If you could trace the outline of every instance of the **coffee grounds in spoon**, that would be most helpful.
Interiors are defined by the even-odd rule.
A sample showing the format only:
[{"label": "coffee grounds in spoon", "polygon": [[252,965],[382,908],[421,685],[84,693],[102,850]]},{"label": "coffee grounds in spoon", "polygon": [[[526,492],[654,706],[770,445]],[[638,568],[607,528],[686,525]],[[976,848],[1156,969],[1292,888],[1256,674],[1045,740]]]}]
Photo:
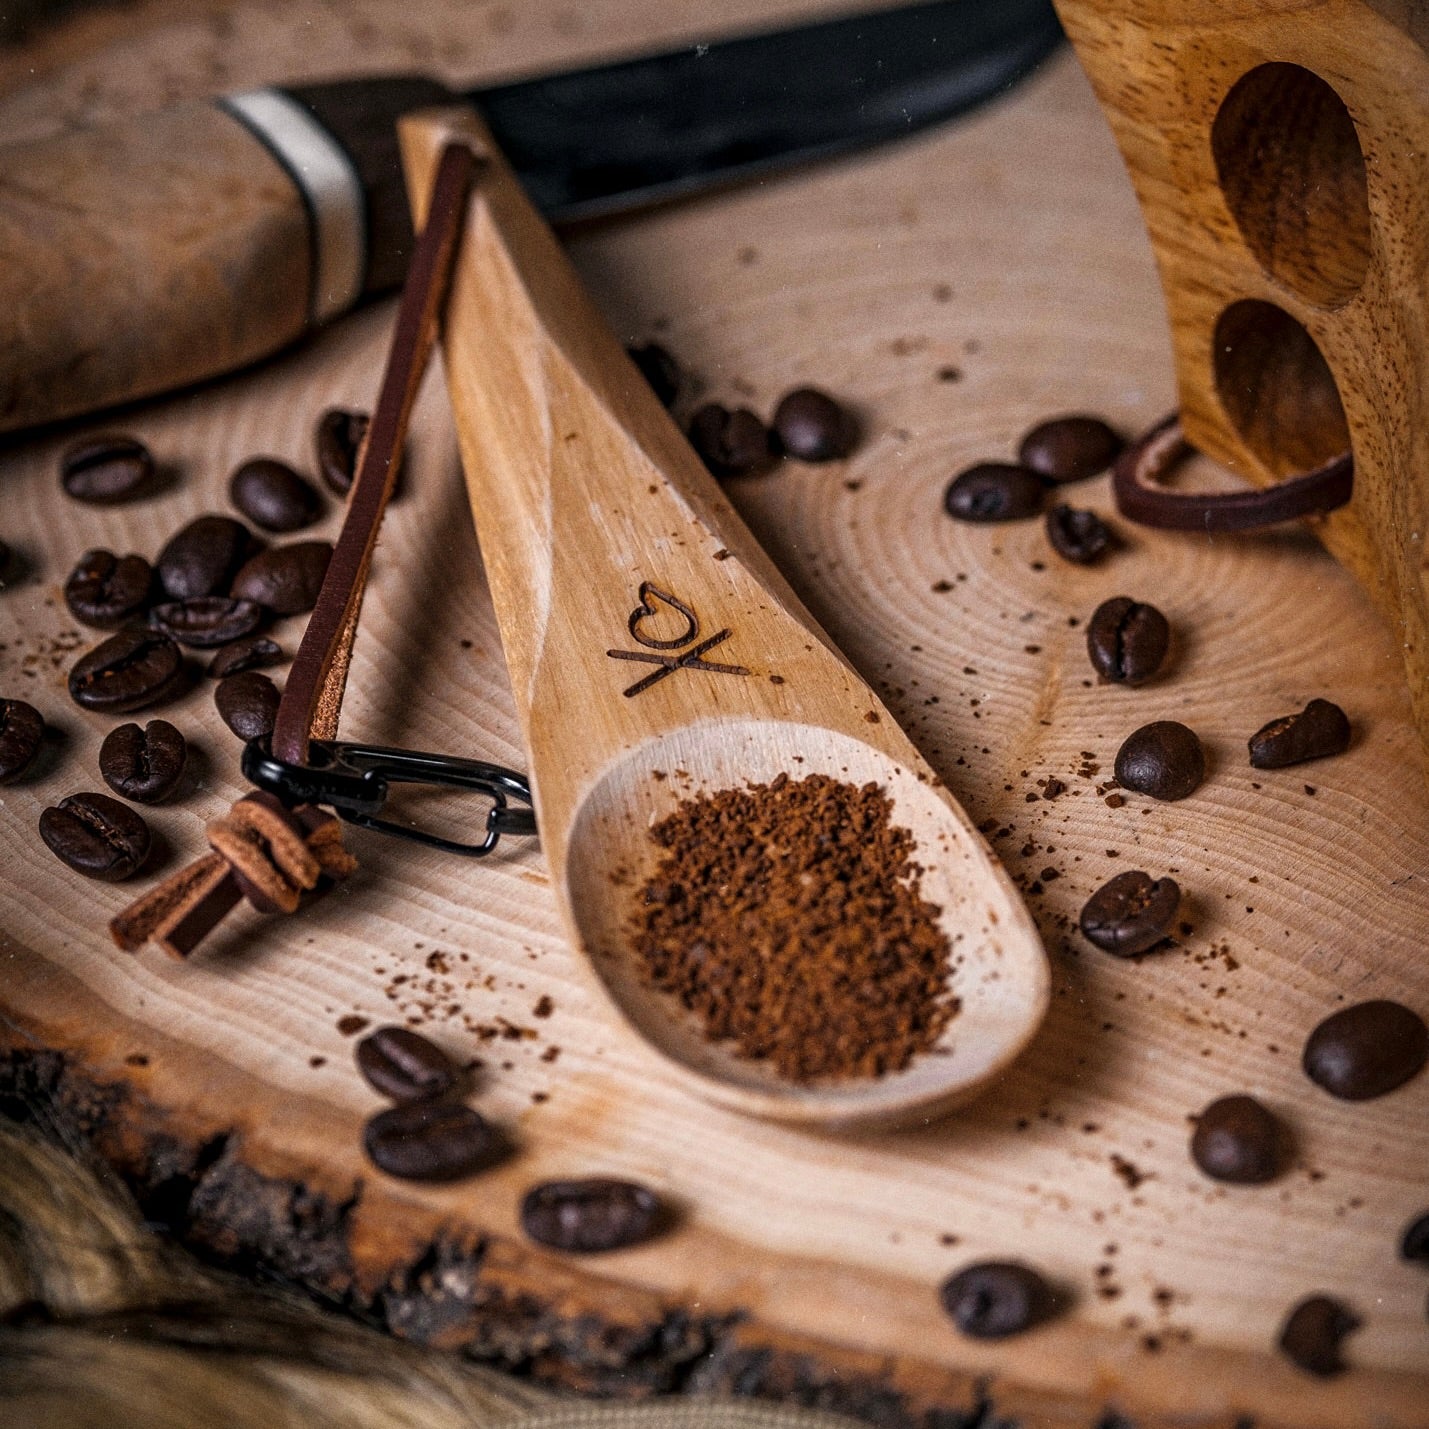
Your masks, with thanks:
[{"label": "coffee grounds in spoon", "polygon": [[782,773],[771,782],[691,797],[651,828],[651,837],[664,851],[641,896],[632,927],[634,949],[646,981],[695,1013],[709,1042],[732,1042],[738,1056],[765,1060],[792,1082],[875,1076],[902,1069],[936,1042],[959,1005],[947,988],[950,942],[936,921],[940,910],[922,898],[912,834],[890,823],[891,801],[874,782],[859,787],[818,774],[794,782]]}]

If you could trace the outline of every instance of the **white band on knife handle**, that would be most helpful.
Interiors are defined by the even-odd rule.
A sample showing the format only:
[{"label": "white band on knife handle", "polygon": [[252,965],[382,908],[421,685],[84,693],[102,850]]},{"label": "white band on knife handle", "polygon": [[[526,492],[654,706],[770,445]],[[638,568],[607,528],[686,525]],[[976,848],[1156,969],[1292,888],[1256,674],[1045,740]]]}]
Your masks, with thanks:
[{"label": "white band on knife handle", "polygon": [[309,217],[313,256],[309,308],[310,321],[315,325],[329,321],[352,307],[361,295],[366,261],[365,199],[358,175],[347,153],[301,104],[280,90],[265,88],[219,98],[217,105],[249,130],[289,173],[300,192]]}]

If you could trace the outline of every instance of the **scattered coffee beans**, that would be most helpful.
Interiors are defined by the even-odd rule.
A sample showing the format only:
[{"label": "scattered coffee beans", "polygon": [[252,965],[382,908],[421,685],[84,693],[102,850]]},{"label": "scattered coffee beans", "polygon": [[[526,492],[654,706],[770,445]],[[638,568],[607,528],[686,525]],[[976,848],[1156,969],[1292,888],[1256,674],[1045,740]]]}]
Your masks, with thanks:
[{"label": "scattered coffee beans", "polygon": [[940,1299],[944,1309],[962,1333],[976,1339],[999,1339],[1022,1332],[1050,1317],[1055,1308],[1055,1297],[1049,1285],[1037,1271],[1019,1262],[986,1261],[972,1264],[947,1279],[940,1288]]},{"label": "scattered coffee beans", "polygon": [[337,495],[345,496],[350,489],[355,475],[358,454],[370,421],[367,412],[331,408],[323,414],[316,429],[316,453],[318,470],[325,484]]},{"label": "scattered coffee beans", "polygon": [[27,702],[18,699],[0,698],[0,784],[8,784],[22,777],[32,765],[42,747],[45,723],[38,710]]},{"label": "scattered coffee beans", "polygon": [[227,593],[231,579],[245,558],[251,541],[250,533],[240,522],[224,516],[206,515],[195,519],[175,533],[161,550],[155,563],[161,584],[169,599],[180,601]]},{"label": "scattered coffee beans", "polygon": [[653,342],[645,345],[627,347],[627,353],[662,405],[668,408],[672,406],[677,398],[682,384],[682,373],[674,357],[661,345]]},{"label": "scattered coffee beans", "polygon": [[149,450],[139,441],[124,435],[104,434],[81,439],[66,449],[61,458],[61,481],[64,489],[72,498],[98,505],[118,504],[140,495],[154,475],[155,464]]},{"label": "scattered coffee beans", "polygon": [[314,486],[285,463],[271,458],[255,458],[246,462],[234,472],[229,485],[230,500],[250,520],[263,529],[276,532],[291,532],[312,524],[322,514],[322,498]]},{"label": "scattered coffee beans", "polygon": [[129,713],[161,702],[178,694],[186,681],[183,659],[177,643],[160,631],[127,627],[92,649],[75,664],[67,678],[70,697],[83,708],[106,713]]},{"label": "scattered coffee beans", "polygon": [[39,832],[45,844],[66,866],[88,877],[107,882],[122,881],[136,872],[147,858],[151,844],[150,829],[141,815],[124,803],[103,794],[86,792],[67,797],[56,807],[45,808],[39,819]]},{"label": "scattered coffee beans", "polygon": [[1111,532],[1105,522],[1093,511],[1077,509],[1065,504],[1057,504],[1046,515],[1046,531],[1048,540],[1054,551],[1068,561],[1079,564],[1091,564],[1100,558],[1110,546]]},{"label": "scattered coffee beans", "polygon": [[977,523],[989,523],[1023,519],[1036,515],[1042,508],[1044,489],[1041,480],[1027,468],[1010,464],[987,462],[972,466],[955,477],[945,491],[944,506],[949,515],[959,520]]},{"label": "scattered coffee beans", "polygon": [[311,610],[316,600],[332,554],[332,544],[327,541],[304,541],[273,548],[254,556],[239,570],[232,583],[231,592],[236,597],[254,602],[279,615],[299,614]]},{"label": "scattered coffee beans", "polygon": [[1401,1240],[1399,1253],[1402,1259],[1408,1262],[1429,1264],[1429,1211],[1425,1211],[1407,1226]]},{"label": "scattered coffee beans", "polygon": [[1429,1058],[1429,1028],[1418,1014],[1399,1003],[1387,1000],[1373,1000],[1344,1008],[1321,1021],[1307,1038],[1302,1057],[1302,1068],[1311,1080],[1338,1099],[1355,1101],[1371,1099],[1395,1090],[1420,1072]]},{"label": "scattered coffee beans", "polygon": [[358,1070],[375,1090],[397,1102],[407,1102],[442,1096],[452,1090],[457,1082],[457,1067],[442,1049],[420,1034],[400,1026],[383,1026],[356,1043],[355,1054]]},{"label": "scattered coffee beans", "polygon": [[1310,701],[1302,711],[1268,722],[1249,739],[1250,764],[1260,769],[1280,768],[1345,752],[1350,740],[1350,726],[1344,711],[1332,702],[1317,698]]},{"label": "scattered coffee beans", "polygon": [[215,703],[221,717],[232,733],[245,740],[271,735],[280,699],[279,691],[270,678],[259,672],[250,670],[227,676],[220,681],[215,690]]},{"label": "scattered coffee beans", "polygon": [[477,1112],[460,1104],[429,1100],[407,1102],[375,1114],[364,1128],[364,1150],[372,1163],[387,1174],[403,1179],[422,1181],[447,1181],[473,1173],[493,1161],[502,1149],[500,1137]]},{"label": "scattered coffee beans", "polygon": [[837,401],[817,388],[799,388],[782,397],[774,412],[773,427],[783,451],[803,461],[815,463],[845,458],[854,449],[857,433],[853,418]]},{"label": "scattered coffee beans", "polygon": [[1075,481],[1093,476],[1107,469],[1121,452],[1124,442],[1108,424],[1098,418],[1075,415],[1050,420],[1037,425],[1024,436],[1018,451],[1018,461],[1052,483]]},{"label": "scattered coffee beans", "polygon": [[282,662],[285,657],[281,648],[276,642],[266,637],[252,636],[225,646],[211,659],[206,672],[209,676],[218,679],[247,670],[267,668]]},{"label": "scattered coffee beans", "polygon": [[1361,1320],[1341,1303],[1327,1296],[1317,1295],[1305,1299],[1295,1306],[1282,1327],[1278,1343],[1281,1350],[1297,1367],[1319,1377],[1329,1378],[1343,1372],[1347,1368],[1340,1354],[1341,1341],[1360,1326]]},{"label": "scattered coffee beans", "polygon": [[155,607],[149,616],[151,624],[181,644],[193,648],[211,648],[227,644],[252,633],[267,618],[263,607],[253,602],[229,596],[207,596],[184,601],[165,602]]},{"label": "scattered coffee beans", "polygon": [[533,1188],[522,1199],[519,1218],[525,1234],[538,1243],[568,1252],[590,1253],[614,1250],[650,1239],[660,1228],[662,1206],[656,1194],[639,1184],[619,1180],[595,1179],[549,1181]]},{"label": "scattered coffee beans", "polygon": [[178,785],[186,764],[188,748],[182,732],[166,721],[156,718],[142,728],[136,723],[126,723],[111,730],[102,742],[99,754],[99,770],[106,784],[118,795],[142,804],[156,804],[168,797]]},{"label": "scattered coffee beans", "polygon": [[1257,1184],[1273,1180],[1281,1169],[1285,1142],[1285,1132],[1279,1120],[1257,1100],[1247,1095],[1239,1094],[1220,1098],[1200,1112],[1190,1144],[1190,1153],[1196,1165],[1210,1178],[1236,1184]]},{"label": "scattered coffee beans", "polygon": [[769,431],[758,417],[747,409],[730,410],[717,404],[707,404],[696,412],[690,422],[689,439],[696,452],[716,476],[731,476],[749,473],[766,465],[772,456]]},{"label": "scattered coffee beans", "polygon": [[1174,721],[1157,721],[1141,727],[1128,736],[1118,751],[1114,767],[1116,779],[1122,787],[1165,801],[1180,800],[1190,795],[1201,783],[1205,774],[1204,752],[1197,736],[1186,726]]},{"label": "scattered coffee beans", "polygon": [[100,628],[116,628],[143,612],[149,602],[153,585],[153,571],[148,561],[136,554],[119,557],[105,549],[92,549],[84,553],[66,580],[63,592],[66,605],[72,615],[81,623]]},{"label": "scattered coffee beans", "polygon": [[1170,629],[1164,615],[1154,606],[1122,596],[1106,600],[1096,608],[1087,626],[1087,648],[1090,661],[1099,676],[1106,681],[1138,686],[1152,678],[1161,667],[1169,647]]},{"label": "scattered coffee beans", "polygon": [[1134,870],[1118,874],[1094,892],[1081,911],[1079,925],[1084,936],[1097,947],[1116,956],[1131,957],[1148,951],[1168,936],[1181,900],[1180,886],[1170,877],[1154,880],[1146,871]]}]

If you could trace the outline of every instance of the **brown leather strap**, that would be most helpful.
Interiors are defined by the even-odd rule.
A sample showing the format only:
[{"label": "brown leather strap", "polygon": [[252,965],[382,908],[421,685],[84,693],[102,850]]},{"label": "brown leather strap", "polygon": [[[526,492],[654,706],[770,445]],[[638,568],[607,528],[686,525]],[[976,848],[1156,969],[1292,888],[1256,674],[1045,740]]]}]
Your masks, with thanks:
[{"label": "brown leather strap", "polygon": [[1212,532],[1245,531],[1293,519],[1326,513],[1349,501],[1353,484],[1353,462],[1348,452],[1311,471],[1258,490],[1214,493],[1172,492],[1156,484],[1194,450],[1185,438],[1178,412],[1172,412],[1125,450],[1113,468],[1112,487],[1117,508],[1124,517],[1151,527]]}]

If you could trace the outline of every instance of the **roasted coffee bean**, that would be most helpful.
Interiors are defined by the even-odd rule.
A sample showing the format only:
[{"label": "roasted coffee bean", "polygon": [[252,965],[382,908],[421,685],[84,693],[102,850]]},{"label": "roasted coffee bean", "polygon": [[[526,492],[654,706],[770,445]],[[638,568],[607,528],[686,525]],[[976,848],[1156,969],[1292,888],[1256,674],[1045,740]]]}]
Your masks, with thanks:
[{"label": "roasted coffee bean", "polygon": [[731,476],[749,473],[766,465],[772,454],[769,431],[758,417],[747,409],[730,410],[718,404],[706,404],[693,415],[689,428],[689,441],[711,471],[718,476]]},{"label": "roasted coffee bean", "polygon": [[41,750],[44,735],[45,723],[38,710],[28,703],[19,699],[0,698],[0,784],[7,784],[21,778],[31,766]]},{"label": "roasted coffee bean", "polygon": [[222,647],[210,662],[205,673],[217,680],[247,670],[255,670],[269,667],[281,663],[285,657],[281,648],[275,641],[263,636],[252,636]]},{"label": "roasted coffee bean", "polygon": [[150,829],[141,815],[124,803],[103,794],[83,792],[65,798],[57,807],[46,808],[40,816],[39,830],[44,843],[64,863],[77,872],[101,881],[116,882],[130,877],[143,865],[151,846]]},{"label": "roasted coffee bean", "polygon": [[1093,476],[1107,469],[1121,452],[1125,442],[1110,426],[1099,418],[1081,415],[1074,415],[1049,420],[1034,427],[1023,438],[1018,451],[1019,462],[1053,483],[1069,482]]},{"label": "roasted coffee bean", "polygon": [[1189,796],[1201,783],[1205,774],[1205,757],[1199,739],[1188,727],[1176,721],[1156,721],[1139,728],[1127,737],[1118,751],[1114,767],[1116,779],[1122,787],[1165,801],[1175,801]]},{"label": "roasted coffee bean", "polygon": [[662,1208],[656,1193],[636,1183],[612,1179],[594,1178],[552,1181],[535,1186],[523,1198],[520,1210],[521,1225],[527,1236],[538,1243],[568,1252],[589,1253],[614,1250],[647,1240],[659,1231]]},{"label": "roasted coffee bean", "polygon": [[118,795],[142,804],[156,804],[168,797],[178,785],[186,763],[188,746],[181,732],[167,721],[157,719],[148,722],[142,729],[137,723],[126,723],[111,730],[103,740],[99,753],[99,770],[106,784]]},{"label": "roasted coffee bean", "polygon": [[1044,489],[1041,480],[1027,468],[1006,463],[986,462],[972,466],[955,477],[945,490],[944,507],[950,516],[966,522],[987,523],[1023,519],[1036,515],[1042,508]]},{"label": "roasted coffee bean", "polygon": [[1350,742],[1350,726],[1343,709],[1331,702],[1317,698],[1310,701],[1302,711],[1267,723],[1249,739],[1250,765],[1260,769],[1280,768],[1344,752]]},{"label": "roasted coffee bean", "polygon": [[4,540],[0,538],[0,584],[3,584],[3,580],[12,557],[12,551],[10,547]]},{"label": "roasted coffee bean", "polygon": [[193,648],[215,648],[249,635],[267,618],[264,608],[252,601],[229,596],[207,596],[184,601],[166,602],[155,607],[149,616],[151,624],[183,645]]},{"label": "roasted coffee bean", "polygon": [[1389,1000],[1372,1000],[1341,1009],[1319,1023],[1306,1041],[1301,1065],[1309,1078],[1332,1095],[1343,1100],[1360,1101],[1388,1094],[1418,1074],[1429,1059],[1429,1029],[1422,1018],[1410,1008]]},{"label": "roasted coffee bean", "polygon": [[423,1181],[445,1181],[471,1174],[494,1160],[501,1150],[501,1139],[479,1114],[464,1105],[448,1102],[424,1100],[405,1103],[376,1114],[368,1121],[364,1130],[364,1150],[372,1163],[387,1174],[403,1179]]},{"label": "roasted coffee bean", "polygon": [[246,557],[252,537],[243,524],[227,516],[207,515],[194,519],[172,536],[160,552],[155,564],[163,590],[171,600],[186,600],[227,593],[231,579]]},{"label": "roasted coffee bean", "polygon": [[316,431],[316,451],[318,470],[325,484],[337,495],[345,496],[350,489],[355,475],[358,454],[371,418],[367,412],[334,408],[324,412]]},{"label": "roasted coffee bean", "polygon": [[1111,540],[1111,532],[1105,522],[1093,511],[1077,509],[1065,504],[1058,504],[1049,511],[1046,518],[1046,532],[1050,545],[1063,558],[1074,563],[1092,564],[1108,550]]},{"label": "roasted coffee bean", "polygon": [[215,704],[228,729],[244,740],[267,736],[272,733],[280,698],[279,692],[271,679],[262,673],[250,670],[230,675],[221,680],[215,690]]},{"label": "roasted coffee bean", "polygon": [[121,503],[141,494],[154,475],[155,464],[151,454],[141,442],[124,435],[104,434],[81,439],[67,448],[61,459],[61,479],[64,490],[73,498],[93,504],[105,505]]},{"label": "roasted coffee bean", "polygon": [[229,485],[230,500],[250,520],[263,529],[276,532],[291,532],[312,524],[322,513],[322,497],[314,486],[285,463],[271,458],[256,458],[246,462],[234,472]]},{"label": "roasted coffee bean", "polygon": [[834,399],[818,389],[800,387],[782,398],[774,412],[773,427],[783,451],[801,460],[814,463],[842,459],[852,451],[857,438],[856,426],[852,416]]},{"label": "roasted coffee bean", "polygon": [[108,713],[128,713],[156,704],[179,693],[185,682],[183,659],[177,643],[158,630],[124,628],[82,656],[69,673],[68,688],[72,699],[83,708]]},{"label": "roasted coffee bean", "polygon": [[662,405],[668,408],[672,406],[678,396],[682,382],[682,373],[676,360],[664,347],[656,342],[643,345],[627,347],[626,351]]},{"label": "roasted coffee bean", "polygon": [[400,1026],[384,1026],[358,1042],[355,1048],[357,1066],[362,1075],[376,1091],[399,1103],[446,1095],[457,1083],[457,1067],[442,1049],[420,1034]]},{"label": "roasted coffee bean", "polygon": [[941,1304],[961,1332],[976,1339],[998,1339],[1024,1331],[1050,1316],[1055,1306],[1055,1298],[1050,1287],[1040,1274],[1028,1266],[1015,1262],[986,1261],[969,1265],[945,1281],[940,1290]]},{"label": "roasted coffee bean", "polygon": [[1278,1341],[1279,1349],[1299,1368],[1319,1377],[1328,1378],[1343,1372],[1346,1367],[1340,1353],[1341,1341],[1362,1324],[1361,1319],[1341,1303],[1324,1295],[1316,1295],[1303,1300],[1294,1307],[1283,1326]]},{"label": "roasted coffee bean", "polygon": [[1082,909],[1079,925],[1084,936],[1097,947],[1116,956],[1129,957],[1148,951],[1167,936],[1175,919],[1181,896],[1179,885],[1169,877],[1155,880],[1145,871],[1133,870],[1118,874],[1094,892]]},{"label": "roasted coffee bean", "polygon": [[1399,1256],[1401,1260],[1420,1261],[1429,1266],[1429,1211],[1425,1211],[1422,1216],[1416,1216],[1404,1229],[1404,1233],[1399,1242]]},{"label": "roasted coffee bean", "polygon": [[1154,606],[1122,596],[1104,601],[1093,613],[1087,626],[1087,649],[1092,666],[1104,680],[1138,686],[1153,677],[1161,667],[1169,647],[1170,629],[1164,615]]},{"label": "roasted coffee bean", "polygon": [[1281,1169],[1286,1136],[1281,1122],[1256,1099],[1244,1094],[1225,1096],[1213,1102],[1200,1113],[1190,1143],[1190,1153],[1195,1163],[1207,1176],[1220,1181],[1242,1184],[1257,1184],[1273,1180]]},{"label": "roasted coffee bean", "polygon": [[105,549],[93,549],[84,553],[66,580],[63,593],[67,607],[77,621],[100,628],[116,628],[143,612],[150,598],[153,584],[153,571],[148,561],[136,554],[119,557]]},{"label": "roasted coffee bean", "polygon": [[304,541],[278,547],[262,552],[247,562],[232,580],[231,594],[257,603],[278,615],[293,615],[311,610],[316,600],[333,551],[332,543],[325,541]]}]

